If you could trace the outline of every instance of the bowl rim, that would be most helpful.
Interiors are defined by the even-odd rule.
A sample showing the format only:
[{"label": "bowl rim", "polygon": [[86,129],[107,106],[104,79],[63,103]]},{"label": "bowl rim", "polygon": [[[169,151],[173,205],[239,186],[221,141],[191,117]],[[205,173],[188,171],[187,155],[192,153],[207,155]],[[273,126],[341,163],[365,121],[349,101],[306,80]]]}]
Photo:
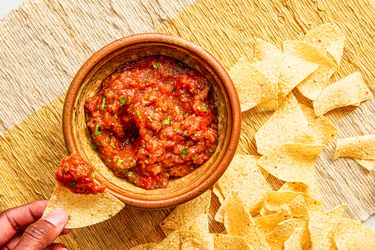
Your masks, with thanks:
[{"label": "bowl rim", "polygon": [[69,154],[75,151],[77,147],[73,131],[73,120],[76,100],[79,90],[90,71],[94,67],[103,59],[110,54],[125,47],[141,43],[161,43],[164,45],[171,45],[179,47],[193,53],[205,61],[212,68],[214,72],[222,82],[226,91],[232,115],[231,130],[229,142],[226,150],[223,154],[222,161],[217,165],[210,178],[206,179],[182,195],[163,200],[144,200],[128,197],[125,193],[120,191],[118,187],[105,179],[100,173],[96,173],[96,182],[107,184],[107,191],[128,205],[143,208],[158,208],[174,206],[192,199],[196,197],[208,189],[218,180],[228,167],[234,155],[239,142],[241,123],[241,114],[239,100],[235,88],[229,75],[223,66],[207,51],[195,44],[179,37],[175,36],[157,33],[141,33],[124,37],[114,41],[108,44],[97,51],[90,57],[86,61],[77,72],[70,85],[66,94],[63,110],[62,120],[64,140]]}]

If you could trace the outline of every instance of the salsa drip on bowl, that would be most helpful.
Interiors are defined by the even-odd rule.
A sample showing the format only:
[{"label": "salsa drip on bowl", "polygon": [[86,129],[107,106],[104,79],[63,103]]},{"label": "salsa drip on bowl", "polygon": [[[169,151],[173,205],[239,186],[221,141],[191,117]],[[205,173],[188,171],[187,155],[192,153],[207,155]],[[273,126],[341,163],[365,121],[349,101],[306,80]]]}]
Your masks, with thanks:
[{"label": "salsa drip on bowl", "polygon": [[217,146],[218,128],[217,112],[213,96],[213,88],[206,77],[198,71],[175,59],[164,56],[147,56],[136,61],[132,61],[120,66],[103,80],[99,91],[85,101],[86,122],[91,134],[92,145],[103,161],[113,172],[117,176],[125,178],[139,187],[146,189],[153,189],[166,187],[170,179],[185,176],[210,158]]}]

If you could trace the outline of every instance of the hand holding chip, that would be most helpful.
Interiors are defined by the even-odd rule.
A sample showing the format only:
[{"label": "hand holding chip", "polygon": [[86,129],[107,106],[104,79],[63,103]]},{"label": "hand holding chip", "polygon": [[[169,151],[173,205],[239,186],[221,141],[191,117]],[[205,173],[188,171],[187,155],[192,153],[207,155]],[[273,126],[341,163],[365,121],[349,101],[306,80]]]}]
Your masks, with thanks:
[{"label": "hand holding chip", "polygon": [[0,226],[1,230],[0,237],[0,248],[9,249],[28,249],[32,250],[37,249],[67,249],[62,243],[53,243],[54,240],[61,234],[67,233],[68,231],[64,229],[68,219],[68,215],[62,210],[58,210],[42,218],[43,212],[47,204],[47,201],[37,201],[25,205],[9,209],[0,213]]}]

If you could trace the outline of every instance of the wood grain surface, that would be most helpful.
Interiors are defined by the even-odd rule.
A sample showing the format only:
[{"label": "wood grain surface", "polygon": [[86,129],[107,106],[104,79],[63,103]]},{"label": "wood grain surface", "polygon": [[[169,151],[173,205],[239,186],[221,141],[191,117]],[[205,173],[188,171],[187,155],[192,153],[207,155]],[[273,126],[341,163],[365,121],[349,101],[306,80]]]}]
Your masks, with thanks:
[{"label": "wood grain surface", "polygon": [[[36,0],[27,2],[0,22],[0,120],[0,210],[38,199],[47,199],[55,184],[53,173],[61,158],[67,154],[62,137],[61,118],[64,95],[73,76],[83,62],[96,50],[113,40],[134,33],[153,31],[177,35],[194,42],[205,48],[223,63],[228,69],[243,55],[252,61],[252,46],[256,36],[280,46],[285,39],[300,39],[308,29],[326,22],[337,23],[345,33],[347,39],[340,73],[333,75],[336,80],[357,70],[361,72],[370,88],[375,94],[375,1],[333,0],[329,1],[291,0],[207,0],[203,1],[133,0],[122,1],[70,0],[59,1],[47,0]],[[128,249],[137,244],[160,241],[163,236],[158,224],[171,210],[143,210],[127,207],[110,220],[100,224],[77,230],[59,239],[71,249]],[[334,145],[333,140],[318,158],[317,166],[326,208],[342,203],[348,203],[348,216],[363,220],[375,212],[375,176],[351,160],[346,159],[332,160]],[[330,112],[327,116],[341,129],[336,138],[358,135],[375,132],[375,101],[371,100],[358,107],[344,108]],[[254,109],[243,113],[242,135],[238,152],[256,154],[254,133],[271,114]],[[211,223],[211,231],[218,232],[224,230],[221,224]],[[311,107],[311,103],[299,96],[301,102]],[[214,200],[212,212],[217,209],[218,203]]]}]

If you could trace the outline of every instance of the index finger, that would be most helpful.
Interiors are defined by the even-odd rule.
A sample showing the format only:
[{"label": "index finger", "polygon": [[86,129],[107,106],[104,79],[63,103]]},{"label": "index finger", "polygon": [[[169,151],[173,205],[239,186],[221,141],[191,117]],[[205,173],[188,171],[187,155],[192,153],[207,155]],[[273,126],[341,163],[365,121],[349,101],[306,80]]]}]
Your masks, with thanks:
[{"label": "index finger", "polygon": [[0,234],[0,246],[5,244],[18,232],[26,228],[30,224],[36,221],[41,218],[44,210],[47,204],[47,201],[37,201],[21,206],[13,208],[6,210],[0,214],[0,226],[2,229],[2,234]]}]

